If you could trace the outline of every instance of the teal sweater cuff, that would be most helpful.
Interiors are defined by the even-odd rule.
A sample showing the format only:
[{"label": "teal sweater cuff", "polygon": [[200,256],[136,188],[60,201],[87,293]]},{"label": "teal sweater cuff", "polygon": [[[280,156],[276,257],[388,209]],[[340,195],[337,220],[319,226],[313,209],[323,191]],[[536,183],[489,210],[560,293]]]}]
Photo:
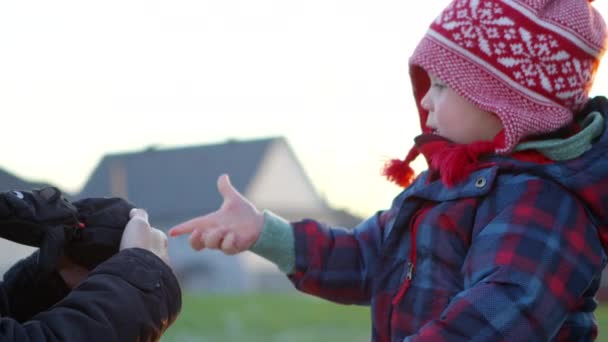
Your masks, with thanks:
[{"label": "teal sweater cuff", "polygon": [[288,221],[265,209],[264,214],[264,224],[259,238],[250,249],[250,251],[276,264],[281,271],[287,274],[291,274],[294,270],[295,266],[295,240],[292,226]]}]

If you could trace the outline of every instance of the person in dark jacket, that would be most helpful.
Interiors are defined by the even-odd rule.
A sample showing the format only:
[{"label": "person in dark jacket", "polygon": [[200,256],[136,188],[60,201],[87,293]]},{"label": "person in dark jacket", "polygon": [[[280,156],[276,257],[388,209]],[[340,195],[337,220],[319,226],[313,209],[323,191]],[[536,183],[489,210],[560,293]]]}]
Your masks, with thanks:
[{"label": "person in dark jacket", "polygon": [[39,251],[34,253],[16,264],[5,273],[3,281],[0,285],[0,341],[104,341],[157,341],[163,333],[175,320],[181,308],[181,292],[176,278],[168,265],[167,238],[163,232],[150,226],[146,211],[134,208],[122,235],[120,251],[90,271],[64,256],[59,262],[56,271],[40,274],[38,265]]},{"label": "person in dark jacket", "polygon": [[[380,211],[351,230],[328,226],[314,220],[288,222],[267,211],[260,211],[234,188],[224,174],[217,183],[224,202],[218,210],[180,224],[170,231],[170,235],[190,234],[190,243],[193,249],[211,248],[234,254],[248,249],[276,263],[300,291],[340,303],[371,305],[372,341],[592,341],[598,333],[593,313],[597,305],[594,297],[608,256],[608,101],[603,97],[589,98],[594,76],[608,43],[606,25],[600,14],[588,0],[454,0],[437,16],[410,59],[410,73],[422,131],[404,160],[396,159],[388,163],[384,174],[404,188],[388,209]],[[416,177],[409,164],[419,155],[425,156],[429,168]],[[286,196],[298,196],[286,190]]]}]

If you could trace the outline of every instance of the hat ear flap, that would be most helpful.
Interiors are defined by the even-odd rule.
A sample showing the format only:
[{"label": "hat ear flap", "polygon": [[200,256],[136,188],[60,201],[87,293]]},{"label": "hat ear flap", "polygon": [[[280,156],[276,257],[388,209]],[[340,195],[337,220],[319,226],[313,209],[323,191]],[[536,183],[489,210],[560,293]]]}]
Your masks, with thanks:
[{"label": "hat ear flap", "polygon": [[423,133],[430,133],[432,130],[426,126],[427,119],[428,115],[428,111],[423,108],[421,102],[423,98],[429,90],[431,84],[429,75],[424,69],[416,65],[412,65],[410,69],[410,75],[415,102],[417,107],[420,121],[420,126]]}]

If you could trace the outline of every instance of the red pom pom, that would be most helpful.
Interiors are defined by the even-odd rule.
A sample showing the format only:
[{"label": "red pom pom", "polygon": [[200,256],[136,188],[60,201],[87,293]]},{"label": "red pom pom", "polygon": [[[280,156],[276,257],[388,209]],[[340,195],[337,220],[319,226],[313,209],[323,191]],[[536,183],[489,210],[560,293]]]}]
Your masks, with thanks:
[{"label": "red pom pom", "polygon": [[394,159],[388,161],[385,165],[382,173],[391,181],[403,187],[409,186],[415,180],[415,174],[410,164],[420,153],[425,157],[431,171],[439,173],[442,181],[446,186],[450,187],[464,180],[475,170],[487,165],[478,160],[483,156],[494,153],[496,146],[500,144],[503,138],[502,134],[497,135],[494,141],[480,141],[469,144],[455,144],[444,138],[433,134],[424,134],[416,138],[416,144],[409,152],[404,160]]},{"label": "red pom pom", "polygon": [[415,174],[413,170],[405,160],[393,159],[385,164],[382,174],[387,177],[388,180],[393,182],[400,186],[405,187],[409,186],[413,182]]},{"label": "red pom pom", "polygon": [[419,155],[420,151],[414,145],[410,150],[404,160],[394,159],[387,162],[384,167],[382,174],[388,178],[388,180],[394,182],[398,185],[404,188],[408,186],[414,181],[415,177],[413,169],[409,166],[412,161]]}]

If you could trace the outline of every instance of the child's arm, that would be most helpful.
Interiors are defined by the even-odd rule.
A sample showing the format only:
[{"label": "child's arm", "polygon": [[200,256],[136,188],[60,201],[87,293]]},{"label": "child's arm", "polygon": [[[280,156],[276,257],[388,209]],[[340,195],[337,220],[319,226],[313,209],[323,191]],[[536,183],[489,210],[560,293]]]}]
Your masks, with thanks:
[{"label": "child's arm", "polygon": [[264,228],[258,241],[252,246],[251,251],[275,263],[290,279],[299,290],[313,295],[344,304],[369,304],[371,293],[369,272],[380,248],[381,234],[381,222],[387,216],[386,212],[381,212],[362,223],[352,231],[342,228],[331,228],[313,220],[290,223],[269,212],[265,212]]},{"label": "child's arm", "polygon": [[304,221],[292,224],[268,212],[261,212],[235,189],[231,185],[227,176],[223,175],[218,180],[218,188],[224,199],[222,206],[216,211],[193,219],[173,227],[170,231],[171,236],[190,233],[190,243],[193,249],[200,250],[204,248],[219,249],[228,254],[234,254],[250,249],[276,263],[282,271],[288,274],[297,287],[306,292],[328,299],[344,303],[368,303],[370,292],[367,272],[381,242],[380,233],[380,214],[366,221],[353,231],[337,228],[331,229],[311,220]]},{"label": "child's arm", "polygon": [[[511,341],[539,341],[558,340],[557,333],[568,316],[587,322],[589,316],[572,317],[577,312],[590,312],[595,306],[583,301],[583,294],[594,278],[601,270],[603,253],[594,224],[590,220],[584,208],[576,199],[553,183],[536,180],[528,182],[526,190],[519,195],[517,201],[505,206],[493,217],[484,217],[485,209],[498,205],[496,200],[477,212],[478,221],[489,219],[489,223],[474,233],[471,246],[462,269],[465,279],[465,289],[454,297],[439,319],[429,322],[414,336],[408,337],[405,341],[453,341],[457,340],[476,341],[506,340]],[[582,324],[588,330],[589,324]],[[578,328],[574,324],[571,329]]]}]

